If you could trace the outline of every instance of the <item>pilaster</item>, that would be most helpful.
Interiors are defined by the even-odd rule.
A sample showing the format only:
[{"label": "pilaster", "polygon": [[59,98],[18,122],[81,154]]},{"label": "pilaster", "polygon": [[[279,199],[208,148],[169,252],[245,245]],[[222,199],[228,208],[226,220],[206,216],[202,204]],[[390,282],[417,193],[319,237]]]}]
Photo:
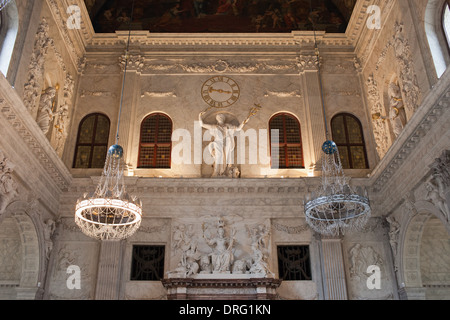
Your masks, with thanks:
[{"label": "pilaster", "polygon": [[326,238],[322,237],[322,266],[323,272],[324,294],[325,300],[347,300],[348,298],[345,274],[345,270],[342,245],[342,239],[338,238]]},{"label": "pilaster", "polygon": [[312,150],[311,155],[311,164],[304,164],[307,165],[311,165],[315,166],[320,159],[320,156],[322,152],[322,146],[326,139],[325,128],[325,121],[324,117],[320,81],[319,62],[316,56],[312,55],[302,55],[299,59],[299,66],[304,86],[306,111],[309,121]]},{"label": "pilaster", "polygon": [[96,287],[95,294],[95,300],[117,300],[119,297],[119,291],[121,280],[120,273],[121,275],[122,242],[118,241],[103,241],[101,244]]}]

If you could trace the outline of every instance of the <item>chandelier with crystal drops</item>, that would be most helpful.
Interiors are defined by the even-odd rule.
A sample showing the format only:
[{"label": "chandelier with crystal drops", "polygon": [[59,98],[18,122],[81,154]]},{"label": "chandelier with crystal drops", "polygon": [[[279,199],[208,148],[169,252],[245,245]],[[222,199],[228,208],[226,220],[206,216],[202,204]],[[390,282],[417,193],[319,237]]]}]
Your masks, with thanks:
[{"label": "chandelier with crystal drops", "polygon": [[[371,215],[371,209],[369,200],[366,191],[361,188],[356,192],[351,188],[345,176],[340,157],[338,148],[334,142],[329,138],[329,134],[325,108],[321,75],[321,66],[320,55],[317,43],[314,19],[311,20],[314,30],[315,53],[317,58],[318,75],[319,79],[323,114],[324,118],[326,140],[322,147],[323,152],[322,159],[322,177],[321,184],[317,190],[306,196],[304,203],[304,211],[308,225],[315,231],[322,235],[331,236],[336,236],[343,235],[347,232],[361,231],[368,221]],[[310,0],[310,8],[312,13],[312,5]]]},{"label": "chandelier with crystal drops", "polygon": [[0,11],[4,9],[11,1],[12,0],[0,0]]},{"label": "chandelier with crystal drops", "polygon": [[[131,34],[131,23],[132,19],[130,19],[130,28],[127,47],[125,55],[126,59],[119,112],[116,139],[116,143],[109,148],[101,178],[94,193],[85,195],[77,201],[75,212],[75,221],[83,233],[92,238],[103,241],[110,240],[122,240],[131,236],[139,229],[142,219],[142,203],[138,198],[130,195],[126,192],[124,181],[124,172],[125,164],[123,158],[123,148],[118,144],[119,138],[119,131],[123,100],[123,96],[129,57],[129,50]],[[133,0],[131,17],[133,17],[134,5]]]},{"label": "chandelier with crystal drops", "polygon": [[129,195],[126,191],[123,179],[124,171],[123,150],[121,146],[117,145],[113,145],[108,152],[104,169],[99,183],[94,193],[90,194],[86,194],[77,202],[76,207],[75,221],[83,233],[92,238],[99,240],[120,240],[128,238],[132,235],[139,229],[142,218],[142,202],[136,197]]},{"label": "chandelier with crystal drops", "polygon": [[304,209],[307,222],[313,230],[323,235],[334,236],[343,235],[347,232],[361,231],[366,224],[371,215],[370,203],[366,191],[361,188],[356,192],[350,187],[344,174],[337,146],[333,141],[327,140],[324,144],[322,148],[324,152],[322,159],[322,177],[321,184],[317,190],[306,197]]}]

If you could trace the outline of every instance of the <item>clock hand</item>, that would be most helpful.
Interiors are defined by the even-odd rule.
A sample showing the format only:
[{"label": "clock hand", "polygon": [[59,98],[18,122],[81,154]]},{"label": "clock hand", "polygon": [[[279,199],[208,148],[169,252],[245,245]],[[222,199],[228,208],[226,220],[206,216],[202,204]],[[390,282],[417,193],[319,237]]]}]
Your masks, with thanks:
[{"label": "clock hand", "polygon": [[214,92],[223,93],[231,94],[233,92],[222,90],[224,89],[215,89],[211,87],[210,86],[209,91],[210,93]]}]

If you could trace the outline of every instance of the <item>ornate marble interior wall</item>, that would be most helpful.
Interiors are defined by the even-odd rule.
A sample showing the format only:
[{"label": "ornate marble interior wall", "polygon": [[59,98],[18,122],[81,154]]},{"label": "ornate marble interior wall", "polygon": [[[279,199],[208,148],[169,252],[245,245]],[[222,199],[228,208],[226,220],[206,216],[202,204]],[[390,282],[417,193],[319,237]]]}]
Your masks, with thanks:
[{"label": "ornate marble interior wall", "polygon": [[[117,298],[124,299],[166,299],[167,292],[160,281],[138,282],[130,280],[132,245],[147,244],[166,246],[165,271],[174,271],[180,259],[172,248],[177,225],[192,225],[198,230],[209,219],[224,218],[229,226],[236,227],[241,258],[251,254],[246,226],[262,223],[271,229],[269,267],[278,276],[277,245],[310,245],[312,281],[284,281],[277,292],[279,299],[321,299],[340,298],[355,299],[448,298],[448,271],[442,261],[423,262],[431,243],[442,243],[441,255],[448,251],[449,211],[448,155],[443,150],[449,150],[449,70],[438,80],[431,68],[429,47],[422,27],[427,1],[378,1],[382,12],[382,29],[365,29],[368,0],[359,0],[347,32],[344,36],[318,34],[322,58],[322,71],[327,122],[338,112],[348,112],[358,117],[363,127],[370,169],[346,171],[354,184],[369,187],[373,216],[364,232],[339,239],[325,239],[313,234],[306,225],[302,208],[303,196],[316,187],[320,179],[311,177],[325,136],[320,100],[318,73],[311,34],[295,33],[278,37],[267,35],[222,37],[200,36],[190,38],[134,32],[126,81],[120,143],[124,146],[130,176],[126,178],[128,190],[144,199],[144,224],[134,237],[111,248],[87,238],[77,229],[73,220],[74,205],[82,193],[94,191],[100,170],[72,169],[79,121],[88,113],[102,112],[111,119],[110,144],[114,142],[118,116],[126,32],[109,35],[94,35],[90,24],[83,21],[80,30],[68,30],[65,22],[67,1],[33,1],[17,1],[20,19],[24,20],[9,74],[0,80],[0,153],[2,185],[0,192],[0,230],[15,222],[21,234],[22,255],[12,262],[23,265],[20,281],[10,274],[11,265],[0,264],[0,296],[12,298],[85,299]],[[248,123],[246,129],[267,129],[269,118],[278,112],[291,112],[301,123],[305,169],[272,171],[267,164],[245,164],[240,167],[241,179],[210,179],[203,165],[173,165],[169,171],[136,169],[140,122],[151,112],[164,112],[173,119],[174,128],[186,129],[194,136],[193,125],[199,113],[207,107],[201,96],[201,85],[214,75],[227,75],[239,83],[241,91],[239,101],[227,110],[242,122],[255,102],[263,107]],[[36,121],[44,103],[42,91],[58,84],[56,105],[64,116],[66,130],[60,136],[54,122],[44,123]],[[388,115],[393,102],[388,91],[390,83],[400,85],[407,123],[397,136],[391,123],[380,119]],[[69,290],[66,283],[69,265],[79,265],[82,274],[80,290]],[[382,290],[369,290],[367,265],[380,265]],[[18,238],[1,233],[0,255],[7,254]],[[101,270],[117,279],[113,289],[102,281]],[[341,275],[329,274],[326,265],[339,262]],[[339,298],[330,292],[330,284],[340,288]],[[120,262],[115,268],[107,269],[110,259]],[[82,8],[82,21],[88,17],[80,0],[75,0]],[[438,230],[439,237],[432,237],[430,230]],[[445,167],[434,161],[440,156]]]}]

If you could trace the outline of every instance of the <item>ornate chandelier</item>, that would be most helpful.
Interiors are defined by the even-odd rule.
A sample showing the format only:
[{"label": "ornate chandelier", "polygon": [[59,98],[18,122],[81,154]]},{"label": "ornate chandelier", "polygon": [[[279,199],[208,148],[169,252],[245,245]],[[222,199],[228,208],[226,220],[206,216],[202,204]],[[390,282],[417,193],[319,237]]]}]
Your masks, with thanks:
[{"label": "ornate chandelier", "polygon": [[322,181],[317,191],[306,197],[306,202],[304,205],[304,209],[307,222],[313,230],[321,234],[336,236],[351,231],[360,231],[365,225],[370,217],[371,213],[370,203],[366,191],[361,190],[358,194],[350,187],[344,174],[340,159],[338,148],[333,141],[328,140],[324,144],[322,148],[324,152],[322,159]]},{"label": "ornate chandelier", "polygon": [[[315,53],[317,57],[319,79],[324,120],[325,124],[326,140],[322,147],[324,153],[322,157],[322,177],[321,184],[316,192],[307,195],[304,204],[304,210],[307,222],[313,230],[323,235],[333,236],[342,235],[349,231],[360,231],[367,222],[371,214],[370,202],[367,196],[367,191],[363,190],[357,193],[350,187],[344,174],[338,148],[334,142],[329,139],[329,135],[324,102],[320,63],[320,56],[317,44],[315,28],[314,29],[315,49]],[[314,26],[314,22],[312,18],[311,20]]]},{"label": "ornate chandelier", "polygon": [[[75,213],[75,221],[83,233],[90,237],[100,240],[122,240],[127,238],[134,234],[139,228],[142,220],[142,203],[137,197],[131,196],[126,192],[123,178],[124,174],[123,148],[118,144],[120,120],[123,102],[123,95],[127,69],[129,48],[131,35],[131,27],[130,29],[126,53],[126,60],[123,83],[115,145],[111,146],[108,151],[105,164],[101,178],[95,192],[91,194],[85,194],[82,198],[77,201]],[[134,9],[134,2],[133,0],[132,11],[132,17]]]},{"label": "ornate chandelier", "polygon": [[140,226],[142,218],[142,206],[141,202],[138,198],[131,196],[126,192],[123,180],[124,169],[123,150],[121,146],[117,145],[113,145],[108,152],[104,169],[99,183],[94,194],[85,194],[83,198],[79,199],[76,205],[75,221],[85,235],[100,240],[121,240],[129,237],[135,233]]},{"label": "ornate chandelier", "polygon": [[12,0],[0,0],[0,11],[4,9],[11,1]]}]

